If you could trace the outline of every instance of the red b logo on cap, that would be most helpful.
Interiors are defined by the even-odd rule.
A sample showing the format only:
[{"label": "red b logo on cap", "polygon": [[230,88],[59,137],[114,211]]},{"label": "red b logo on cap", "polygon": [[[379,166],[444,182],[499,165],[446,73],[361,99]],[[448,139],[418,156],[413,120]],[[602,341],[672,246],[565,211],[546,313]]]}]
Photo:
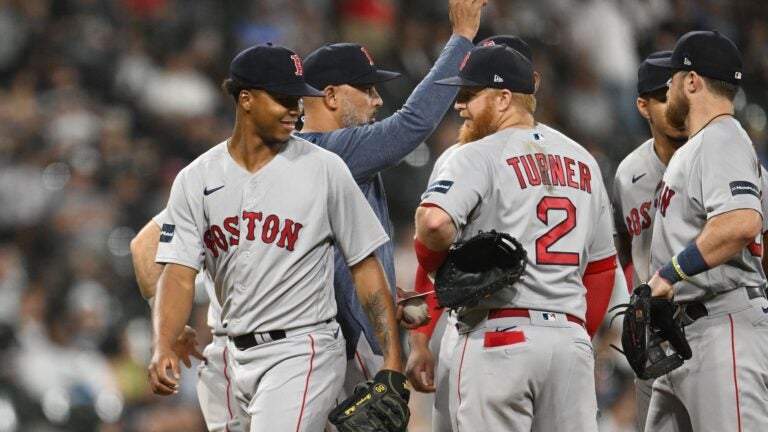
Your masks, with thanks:
[{"label": "red b logo on cap", "polygon": [[368,60],[371,66],[372,65],[373,67],[374,63],[374,62],[370,54],[367,50],[366,48],[361,46],[360,50],[364,53]]},{"label": "red b logo on cap", "polygon": [[460,70],[461,72],[464,68],[470,56],[471,52],[467,52],[467,53],[462,61],[460,65]]},{"label": "red b logo on cap", "polygon": [[300,57],[295,54],[291,56],[292,61],[293,60],[295,68],[295,75],[298,76],[303,76],[303,68]]}]

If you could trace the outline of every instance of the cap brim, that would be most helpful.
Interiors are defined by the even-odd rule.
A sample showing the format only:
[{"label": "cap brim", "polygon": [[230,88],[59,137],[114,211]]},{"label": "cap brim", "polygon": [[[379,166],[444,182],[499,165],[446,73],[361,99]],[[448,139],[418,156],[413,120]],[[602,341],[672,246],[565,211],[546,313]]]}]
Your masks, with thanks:
[{"label": "cap brim", "polygon": [[305,83],[294,83],[296,82],[287,84],[264,86],[262,88],[279,94],[291,96],[316,96],[314,97],[324,96],[324,93]]},{"label": "cap brim", "polygon": [[362,76],[349,81],[344,84],[375,84],[388,81],[396,78],[400,76],[401,74],[397,72],[382,70],[375,70]]},{"label": "cap brim", "polygon": [[436,81],[435,80],[435,84],[449,86],[457,86],[480,87],[487,87],[487,85],[481,83],[457,76]]},{"label": "cap brim", "polygon": [[668,69],[675,69],[675,67],[670,56],[666,58],[650,59],[646,59],[645,62],[652,65]]},{"label": "cap brim", "polygon": [[664,84],[647,89],[643,89],[643,91],[638,93],[639,96],[647,95],[654,92],[664,89],[667,89],[667,86],[665,82]]}]

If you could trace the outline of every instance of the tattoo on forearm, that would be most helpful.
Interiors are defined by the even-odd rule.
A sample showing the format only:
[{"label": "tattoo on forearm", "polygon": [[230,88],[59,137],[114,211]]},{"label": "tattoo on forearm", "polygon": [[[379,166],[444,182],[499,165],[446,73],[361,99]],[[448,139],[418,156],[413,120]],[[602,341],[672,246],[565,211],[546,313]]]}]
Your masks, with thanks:
[{"label": "tattoo on forearm", "polygon": [[387,321],[387,312],[384,301],[380,292],[375,292],[363,299],[363,305],[370,323],[372,324],[375,334],[382,347],[383,352],[387,353],[389,350],[391,342],[390,334]]}]

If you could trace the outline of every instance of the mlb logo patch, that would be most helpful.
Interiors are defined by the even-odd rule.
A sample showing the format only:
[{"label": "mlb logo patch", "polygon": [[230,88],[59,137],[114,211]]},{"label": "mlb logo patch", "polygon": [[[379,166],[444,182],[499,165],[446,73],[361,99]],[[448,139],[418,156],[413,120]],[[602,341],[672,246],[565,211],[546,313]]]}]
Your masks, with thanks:
[{"label": "mlb logo patch", "polygon": [[546,321],[555,321],[557,320],[557,316],[555,313],[551,313],[547,312],[548,313],[542,313],[542,318]]},{"label": "mlb logo patch", "polygon": [[542,140],[544,139],[542,135],[543,134],[537,133],[539,132],[534,132],[532,135],[533,139],[537,141]]},{"label": "mlb logo patch", "polygon": [[175,231],[175,225],[171,224],[163,224],[162,226],[160,238],[160,242],[170,243],[174,235]]}]

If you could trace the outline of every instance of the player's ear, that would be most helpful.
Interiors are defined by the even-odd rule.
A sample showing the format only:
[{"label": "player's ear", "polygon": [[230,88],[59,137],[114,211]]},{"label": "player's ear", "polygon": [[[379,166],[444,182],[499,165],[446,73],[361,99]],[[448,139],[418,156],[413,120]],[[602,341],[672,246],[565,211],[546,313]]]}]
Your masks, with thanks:
[{"label": "player's ear", "polygon": [[534,95],[536,94],[539,88],[540,84],[540,76],[538,72],[534,71],[534,80],[535,82]]},{"label": "player's ear", "polygon": [[254,101],[253,100],[253,96],[251,92],[247,90],[241,90],[238,96],[239,103],[247,113],[251,111]]},{"label": "player's ear", "polygon": [[497,101],[497,107],[498,111],[503,112],[509,110],[513,102],[513,93],[507,89],[498,90],[495,96],[495,100]]},{"label": "player's ear", "polygon": [[642,116],[643,117],[647,120],[649,119],[648,104],[648,100],[644,98],[638,97],[636,101],[636,105],[639,112]]},{"label": "player's ear", "polygon": [[703,78],[694,71],[691,71],[686,73],[683,79],[683,87],[690,93],[695,93],[701,91],[704,86]]},{"label": "player's ear", "polygon": [[324,98],[324,102],[327,107],[331,110],[335,110],[339,108],[340,104],[340,96],[338,93],[338,89],[334,86],[330,85],[323,88]]}]

